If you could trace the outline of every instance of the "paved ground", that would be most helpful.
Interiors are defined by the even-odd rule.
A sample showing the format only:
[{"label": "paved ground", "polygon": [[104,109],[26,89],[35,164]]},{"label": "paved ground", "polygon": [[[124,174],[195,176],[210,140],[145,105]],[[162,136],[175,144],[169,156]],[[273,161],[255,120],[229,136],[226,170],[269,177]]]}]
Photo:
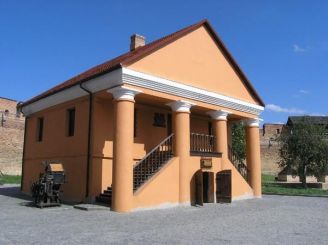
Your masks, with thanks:
[{"label": "paved ground", "polygon": [[0,244],[110,244],[242,244],[328,244],[328,198],[266,196],[262,199],[241,201],[230,204],[210,204],[203,207],[183,207],[161,210],[141,211],[130,214],[120,214],[104,210],[92,211],[82,211],[66,205],[57,208],[39,209],[30,206],[30,200],[20,195],[17,187],[0,187]]}]

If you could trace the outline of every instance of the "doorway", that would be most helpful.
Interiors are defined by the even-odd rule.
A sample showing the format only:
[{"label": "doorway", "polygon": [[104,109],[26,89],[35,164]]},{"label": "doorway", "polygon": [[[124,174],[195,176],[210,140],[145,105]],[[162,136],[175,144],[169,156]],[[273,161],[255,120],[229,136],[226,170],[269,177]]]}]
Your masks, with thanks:
[{"label": "doorway", "polygon": [[231,170],[225,170],[218,172],[216,175],[216,202],[219,203],[231,203],[232,199],[232,195],[231,180]]},{"label": "doorway", "polygon": [[202,170],[198,170],[195,177],[196,177],[195,181],[196,187],[196,195],[195,200],[197,205],[203,205],[203,203],[213,203],[214,201],[214,173],[212,172],[203,172]]}]

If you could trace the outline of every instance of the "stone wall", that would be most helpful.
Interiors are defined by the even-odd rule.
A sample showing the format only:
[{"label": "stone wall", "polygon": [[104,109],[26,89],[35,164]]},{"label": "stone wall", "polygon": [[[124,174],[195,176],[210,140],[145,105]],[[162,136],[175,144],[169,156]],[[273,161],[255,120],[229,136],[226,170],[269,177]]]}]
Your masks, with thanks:
[{"label": "stone wall", "polygon": [[2,98],[0,96],[0,171],[5,174],[16,175],[21,175],[22,156],[23,148],[24,128],[25,118],[21,114],[16,111],[17,102],[13,100]]},{"label": "stone wall", "polygon": [[280,171],[277,162],[279,162],[279,148],[278,144],[276,140],[277,138],[280,134],[283,129],[284,125],[285,124],[264,124],[262,129],[260,131],[260,137],[261,153],[262,173],[266,174],[277,175]]}]

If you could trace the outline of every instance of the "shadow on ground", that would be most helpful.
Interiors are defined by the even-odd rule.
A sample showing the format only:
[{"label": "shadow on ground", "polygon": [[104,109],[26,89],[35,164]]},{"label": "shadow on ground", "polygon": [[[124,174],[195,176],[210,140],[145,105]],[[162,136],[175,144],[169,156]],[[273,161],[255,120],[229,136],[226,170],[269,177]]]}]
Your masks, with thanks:
[{"label": "shadow on ground", "polygon": [[4,185],[0,186],[0,195],[11,197],[17,198],[25,200],[27,200],[31,201],[32,199],[31,197],[21,192],[20,187],[21,186],[9,186]]}]

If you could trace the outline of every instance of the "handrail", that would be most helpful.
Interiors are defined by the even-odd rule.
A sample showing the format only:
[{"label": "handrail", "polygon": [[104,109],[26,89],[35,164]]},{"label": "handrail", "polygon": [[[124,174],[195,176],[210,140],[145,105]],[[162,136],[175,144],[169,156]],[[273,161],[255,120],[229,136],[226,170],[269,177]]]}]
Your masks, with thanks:
[{"label": "handrail", "polygon": [[173,133],[171,134],[163,140],[148,153],[133,167],[135,168],[149,156],[158,149],[167,141],[168,141],[172,138],[174,134]]},{"label": "handrail", "polygon": [[133,169],[133,188],[134,192],[150,178],[166,163],[173,157],[173,134],[171,134],[157,145],[136,164]]},{"label": "handrail", "polygon": [[237,155],[233,148],[229,145],[228,146],[228,157],[229,159],[238,171],[244,178],[246,180],[248,180],[249,171],[246,165],[243,160]]}]

